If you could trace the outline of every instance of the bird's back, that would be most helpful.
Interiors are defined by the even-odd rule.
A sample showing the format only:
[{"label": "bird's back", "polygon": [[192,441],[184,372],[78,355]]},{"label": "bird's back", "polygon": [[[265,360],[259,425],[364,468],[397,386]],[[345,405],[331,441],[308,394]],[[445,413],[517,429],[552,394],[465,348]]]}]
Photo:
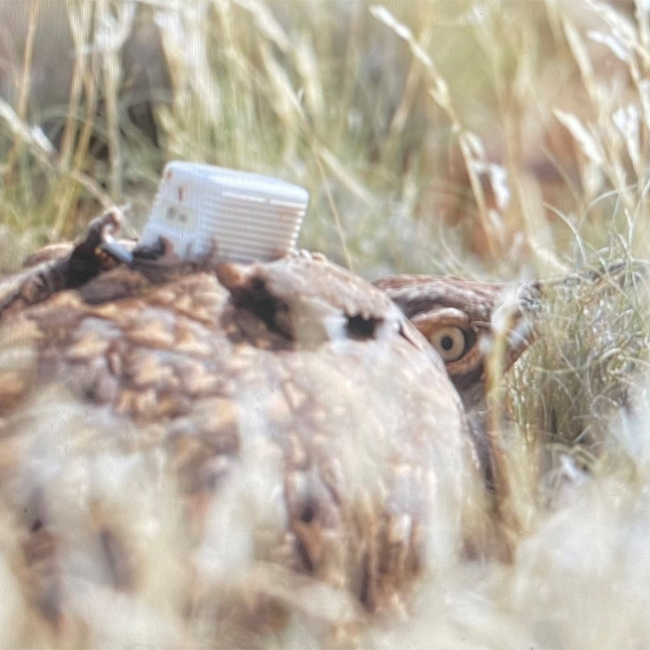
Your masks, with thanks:
[{"label": "bird's back", "polygon": [[[56,623],[79,615],[65,594],[70,575],[69,558],[87,558],[77,568],[93,593],[147,600],[156,577],[151,566],[157,543],[144,529],[163,531],[167,576],[184,598],[155,595],[175,612],[173,619],[182,630],[194,614],[209,611],[224,640],[238,643],[276,619],[271,614],[296,608],[332,624],[339,615],[297,594],[320,588],[352,621],[361,611],[385,608],[421,571],[455,562],[462,542],[461,522],[467,477],[474,469],[468,449],[461,403],[439,359],[383,292],[322,259],[299,254],[268,264],[189,269],[160,278],[150,269],[115,268],[101,272],[78,289],[57,291],[40,302],[9,308],[0,319],[0,437],[4,447],[0,489],[11,504],[27,549],[52,539],[48,553],[30,565],[35,601],[42,615]],[[262,602],[268,615],[239,626],[227,622],[227,612],[244,612]],[[255,597],[242,600],[242,589]]]}]

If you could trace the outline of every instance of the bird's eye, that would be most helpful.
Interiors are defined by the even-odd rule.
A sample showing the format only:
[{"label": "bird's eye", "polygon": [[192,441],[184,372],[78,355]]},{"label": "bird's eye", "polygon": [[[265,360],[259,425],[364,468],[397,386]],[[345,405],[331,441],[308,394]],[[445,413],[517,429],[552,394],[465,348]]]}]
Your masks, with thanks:
[{"label": "bird's eye", "polygon": [[429,341],[440,355],[445,362],[452,362],[457,360],[462,356],[465,351],[467,344],[465,333],[460,327],[448,326],[437,329],[429,335]]}]

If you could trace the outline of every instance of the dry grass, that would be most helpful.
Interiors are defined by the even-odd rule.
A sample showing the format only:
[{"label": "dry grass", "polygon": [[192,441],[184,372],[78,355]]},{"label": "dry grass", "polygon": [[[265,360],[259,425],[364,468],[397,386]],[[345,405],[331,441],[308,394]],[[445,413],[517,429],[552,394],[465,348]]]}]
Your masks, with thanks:
[{"label": "dry grass", "polygon": [[[0,9],[0,266],[14,269],[25,252],[41,243],[75,235],[102,204],[130,203],[133,226],[142,223],[165,160],[194,160],[274,174],[309,188],[312,200],[301,243],[371,278],[392,272],[448,272],[485,277],[557,277],[579,268],[578,275],[548,287],[539,339],[499,394],[498,438],[507,493],[501,506],[513,554],[513,563],[467,563],[456,571],[424,581],[406,623],[374,628],[355,639],[365,647],[644,648],[650,644],[650,629],[643,604],[650,582],[647,548],[650,437],[645,376],[649,333],[647,279],[630,260],[647,260],[650,109],[650,19],[646,2],[585,0],[353,2],[243,0],[110,2],[1,0]],[[296,613],[278,643],[284,648],[318,644],[312,628]],[[0,628],[20,604],[17,598],[0,608]],[[54,28],[71,54],[55,58]],[[625,260],[621,271],[602,272],[616,260]]]},{"label": "dry grass", "polygon": [[313,199],[302,242],[373,276],[392,270],[443,271],[465,269],[503,275],[571,267],[575,259],[609,244],[614,235],[632,243],[635,255],[643,250],[645,136],[648,117],[644,29],[631,20],[632,5],[621,3],[616,14],[590,2],[456,2],[417,0],[408,3],[205,1],[187,7],[168,2],[27,2],[4,0],[0,8],[6,26],[0,36],[3,56],[0,146],[2,157],[0,203],[10,232],[30,230],[41,240],[74,235],[101,203],[131,202],[135,225],[143,221],[163,162],[176,157],[277,174],[308,187]]}]

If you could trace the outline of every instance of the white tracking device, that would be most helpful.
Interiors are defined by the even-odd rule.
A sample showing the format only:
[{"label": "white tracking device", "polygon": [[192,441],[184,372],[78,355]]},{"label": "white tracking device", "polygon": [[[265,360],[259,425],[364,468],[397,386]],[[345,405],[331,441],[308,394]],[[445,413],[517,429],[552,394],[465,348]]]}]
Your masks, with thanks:
[{"label": "white tracking device", "polygon": [[172,242],[174,254],[182,259],[197,260],[211,252],[215,244],[218,259],[243,263],[255,261],[271,261],[283,256],[295,247],[309,199],[308,193],[304,188],[267,176],[202,164],[174,161],[166,165],[150,217],[138,243],[139,247],[155,246],[161,236]]}]

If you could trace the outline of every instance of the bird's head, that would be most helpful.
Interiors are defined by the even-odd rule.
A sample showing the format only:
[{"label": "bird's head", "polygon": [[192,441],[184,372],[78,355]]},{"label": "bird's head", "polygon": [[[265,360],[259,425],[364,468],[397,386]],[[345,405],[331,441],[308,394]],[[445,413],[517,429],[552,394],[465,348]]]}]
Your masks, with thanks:
[{"label": "bird's head", "polygon": [[489,380],[489,368],[499,368],[503,372],[511,366],[531,343],[535,335],[534,323],[529,317],[538,307],[538,288],[536,284],[523,284],[516,288],[505,284],[477,282],[457,278],[409,275],[384,278],[375,283],[396,303],[442,358],[451,379],[469,411],[483,400]]}]

